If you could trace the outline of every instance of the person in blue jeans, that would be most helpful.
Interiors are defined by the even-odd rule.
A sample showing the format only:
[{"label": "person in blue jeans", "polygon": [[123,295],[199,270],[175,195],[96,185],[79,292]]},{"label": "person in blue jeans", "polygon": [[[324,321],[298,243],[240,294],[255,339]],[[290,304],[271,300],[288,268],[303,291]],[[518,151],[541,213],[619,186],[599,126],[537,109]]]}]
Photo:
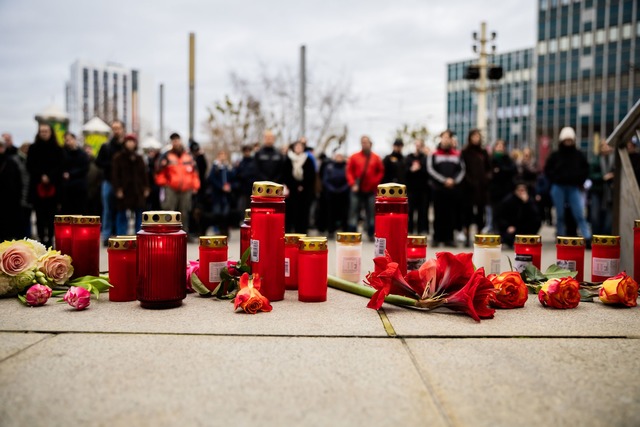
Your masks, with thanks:
[{"label": "person in blue jeans", "polygon": [[559,134],[559,149],[551,154],[546,163],[544,171],[551,184],[551,196],[555,208],[556,216],[557,236],[564,236],[566,232],[565,215],[565,204],[568,205],[582,236],[589,243],[592,236],[584,213],[585,204],[583,186],[589,174],[589,166],[585,156],[576,146],[576,135],[574,129],[570,127],[564,127]]},{"label": "person in blue jeans", "polygon": [[115,155],[112,161],[112,184],[116,201],[115,206],[117,211],[116,220],[116,235],[129,235],[129,220],[127,214],[130,210],[135,217],[134,228],[136,233],[141,229],[142,211],[146,204],[146,199],[150,191],[149,181],[144,159],[137,151],[137,137],[133,134],[127,134],[124,141],[124,148]]},{"label": "person in blue jeans", "polygon": [[111,126],[113,135],[111,139],[100,147],[95,163],[103,172],[103,180],[101,192],[102,197],[103,211],[101,221],[101,236],[105,247],[108,242],[108,238],[116,233],[116,222],[115,195],[112,184],[111,170],[113,157],[122,150],[124,141],[125,133],[124,124],[118,120],[114,120]]}]

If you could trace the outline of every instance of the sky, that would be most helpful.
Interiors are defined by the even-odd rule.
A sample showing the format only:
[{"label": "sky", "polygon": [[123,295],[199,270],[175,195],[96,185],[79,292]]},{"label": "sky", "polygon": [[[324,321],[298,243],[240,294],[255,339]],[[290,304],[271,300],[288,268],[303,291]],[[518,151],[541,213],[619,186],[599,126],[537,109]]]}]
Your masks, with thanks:
[{"label": "sky", "polygon": [[[487,21],[488,31],[497,31],[497,53],[533,47],[536,39],[536,0],[494,0],[490,3],[473,0],[407,0],[385,1],[315,0],[225,1],[219,0],[145,1],[0,0],[0,132],[10,132],[17,144],[33,140],[37,128],[34,116],[52,103],[64,108],[64,89],[73,62],[80,58],[96,63],[114,62],[139,70],[154,80],[154,85],[165,84],[165,128],[188,134],[188,33],[196,33],[196,123],[205,121],[207,107],[231,92],[230,72],[235,71],[249,78],[257,77],[261,63],[273,69],[288,67],[297,72],[300,45],[306,45],[309,83],[348,78],[355,101],[339,118],[349,126],[348,142],[352,152],[357,147],[360,134],[369,134],[380,152],[390,151],[395,129],[404,123],[427,126],[433,134],[446,128],[446,63],[473,58],[472,31],[479,31],[480,21]],[[201,126],[196,125],[196,139],[207,143]]]}]

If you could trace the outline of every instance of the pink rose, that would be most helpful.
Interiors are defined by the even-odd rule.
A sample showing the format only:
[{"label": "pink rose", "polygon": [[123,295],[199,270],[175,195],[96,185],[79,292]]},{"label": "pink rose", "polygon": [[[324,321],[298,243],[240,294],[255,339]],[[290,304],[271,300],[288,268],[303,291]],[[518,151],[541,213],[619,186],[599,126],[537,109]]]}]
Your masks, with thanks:
[{"label": "pink rose", "polygon": [[67,303],[78,310],[82,310],[90,305],[90,292],[83,288],[79,287],[71,286],[63,298]]},{"label": "pink rose", "polygon": [[188,263],[186,273],[186,288],[188,292],[192,292],[194,291],[191,284],[191,278],[192,274],[198,275],[199,273],[199,268],[200,264],[199,261],[195,261],[189,260]]},{"label": "pink rose", "polygon": [[52,290],[47,286],[37,284],[32,286],[27,290],[26,297],[26,301],[29,306],[35,307],[45,305],[52,293]]},{"label": "pink rose", "polygon": [[34,268],[37,261],[37,257],[33,246],[27,242],[23,241],[13,241],[11,242],[4,242],[0,247],[1,258],[0,263],[0,270],[8,276],[16,276],[25,271]]},{"label": "pink rose", "polygon": [[228,260],[226,266],[229,274],[237,277],[241,275],[240,271],[236,268],[238,263],[237,261]]},{"label": "pink rose", "polygon": [[41,261],[40,271],[44,273],[47,278],[57,284],[62,285],[67,282],[72,275],[74,270],[71,264],[71,258],[67,255],[63,255],[58,251],[50,251]]}]

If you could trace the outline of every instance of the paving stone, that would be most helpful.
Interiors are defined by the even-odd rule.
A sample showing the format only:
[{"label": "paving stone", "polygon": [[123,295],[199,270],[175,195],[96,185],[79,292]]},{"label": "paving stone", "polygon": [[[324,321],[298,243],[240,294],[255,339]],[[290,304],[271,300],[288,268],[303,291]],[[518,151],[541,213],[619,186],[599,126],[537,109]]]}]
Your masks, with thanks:
[{"label": "paving stone", "polygon": [[42,340],[54,336],[49,334],[27,333],[0,333],[0,362],[33,345]]}]

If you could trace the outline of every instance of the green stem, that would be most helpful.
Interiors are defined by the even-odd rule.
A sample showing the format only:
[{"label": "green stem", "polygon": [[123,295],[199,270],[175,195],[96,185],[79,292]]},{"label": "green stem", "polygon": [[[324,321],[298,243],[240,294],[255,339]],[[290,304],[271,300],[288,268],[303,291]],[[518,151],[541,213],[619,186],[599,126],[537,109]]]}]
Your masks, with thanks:
[{"label": "green stem", "polygon": [[[374,288],[360,284],[347,281],[334,276],[328,275],[328,286],[337,289],[367,298],[370,298],[376,291]],[[385,302],[400,306],[416,306],[417,300],[414,299],[396,295],[389,295],[385,298]]]}]

